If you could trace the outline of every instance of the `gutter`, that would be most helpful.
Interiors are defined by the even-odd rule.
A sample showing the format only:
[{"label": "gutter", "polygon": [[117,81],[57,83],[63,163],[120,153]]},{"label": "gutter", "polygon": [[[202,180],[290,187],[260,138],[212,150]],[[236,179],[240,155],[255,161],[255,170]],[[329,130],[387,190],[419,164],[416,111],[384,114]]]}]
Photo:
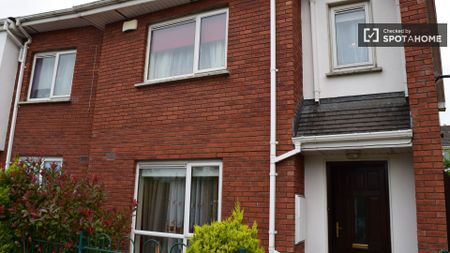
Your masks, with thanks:
[{"label": "gutter", "polygon": [[[28,39],[23,45],[20,42],[21,51],[20,49],[19,57],[18,61],[20,62],[20,69],[19,74],[14,103],[13,115],[12,116],[8,142],[7,152],[5,166],[7,170],[11,164],[12,149],[13,145],[16,125],[19,106],[19,101],[23,83],[24,73],[26,63],[26,59],[28,48],[32,41],[31,37],[23,28],[19,19],[15,24],[16,28],[18,28],[21,33]],[[8,19],[4,22],[14,24],[12,20]]]},{"label": "gutter", "polygon": [[296,146],[300,146],[302,151],[315,151],[336,150],[359,149],[384,148],[389,148],[412,147],[412,141],[413,133],[411,129],[406,130],[388,131],[377,132],[357,133],[346,134],[330,135],[308,136],[294,137],[292,140]]},{"label": "gutter", "polygon": [[11,32],[10,27],[10,26],[15,27],[15,24],[10,19],[6,19],[3,24],[3,30],[5,30],[10,37],[17,46],[22,47],[22,42]]}]

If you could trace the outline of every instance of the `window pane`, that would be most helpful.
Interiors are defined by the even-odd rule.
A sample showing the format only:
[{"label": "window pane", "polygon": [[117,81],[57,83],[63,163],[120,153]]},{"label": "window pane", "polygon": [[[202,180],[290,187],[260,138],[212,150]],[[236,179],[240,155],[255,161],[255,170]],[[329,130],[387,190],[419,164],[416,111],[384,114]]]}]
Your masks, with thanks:
[{"label": "window pane", "polygon": [[76,54],[74,53],[70,53],[72,54],[64,54],[60,55],[59,59],[57,72],[55,85],[54,90],[54,96],[59,96],[70,95],[73,76],[75,62],[75,58]]},{"label": "window pane", "polygon": [[335,13],[336,44],[337,58],[337,65],[344,65],[361,63],[365,63],[369,62],[369,53],[367,47],[358,47],[358,24],[366,22],[365,14],[365,10],[362,8],[358,9]]},{"label": "window pane", "polygon": [[192,170],[191,195],[190,212],[190,220],[189,225],[190,232],[194,232],[194,225],[203,225],[217,220],[218,211],[219,173],[219,168],[216,166],[208,166],[204,167],[193,167]]},{"label": "window pane", "polygon": [[183,232],[184,213],[185,193],[185,182],[186,170],[177,168],[161,168],[159,169],[150,169],[142,170],[140,183],[141,187],[139,193],[139,203],[141,203],[141,213],[138,218],[141,222],[138,222],[137,229],[141,230],[182,234]]},{"label": "window pane", "polygon": [[57,161],[45,160],[43,165],[44,169],[51,169],[53,164],[54,165],[56,166],[56,171],[60,171],[62,166],[62,162],[61,161]]},{"label": "window pane", "polygon": [[199,64],[199,69],[203,69],[223,67],[225,66],[225,62],[226,20],[226,14],[225,13],[216,15],[204,18],[202,18],[201,25],[200,55]]},{"label": "window pane", "polygon": [[193,71],[194,44],[195,38],[195,22],[191,22],[152,31],[151,38],[151,47],[149,73],[149,79],[155,79],[175,76],[192,73]]},{"label": "window pane", "polygon": [[354,198],[355,226],[355,242],[360,243],[367,243],[367,198],[362,196],[358,196]]},{"label": "window pane", "polygon": [[[183,251],[178,249],[182,248],[183,240],[172,238],[165,238],[148,236],[140,235],[136,235],[135,240],[135,252],[140,253],[155,253],[159,252],[164,253],[180,253]],[[171,252],[170,250],[173,246],[173,250]]]},{"label": "window pane", "polygon": [[54,67],[55,61],[54,55],[49,57],[44,57],[36,58],[34,70],[34,74],[33,79],[31,91],[30,98],[48,98],[50,95]]}]

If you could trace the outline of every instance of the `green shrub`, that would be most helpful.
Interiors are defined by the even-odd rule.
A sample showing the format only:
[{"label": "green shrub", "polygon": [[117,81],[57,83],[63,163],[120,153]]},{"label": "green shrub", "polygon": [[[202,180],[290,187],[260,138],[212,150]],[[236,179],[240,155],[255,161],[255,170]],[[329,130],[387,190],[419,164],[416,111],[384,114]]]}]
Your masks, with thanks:
[{"label": "green shrub", "polygon": [[38,161],[15,162],[7,171],[0,169],[0,246],[0,253],[6,252],[13,247],[22,245],[31,238],[40,239],[57,242],[66,242],[69,246],[74,244],[80,231],[85,231],[90,237],[95,237],[101,233],[107,234],[116,240],[129,233],[132,215],[136,204],[130,204],[130,207],[122,210],[110,209],[105,207],[107,199],[103,185],[99,182],[95,176],[76,177],[69,175],[52,164],[51,169],[41,169],[42,162]]},{"label": "green shrub", "polygon": [[215,222],[201,226],[195,226],[195,230],[193,238],[190,241],[190,245],[186,253],[208,253],[212,252],[219,253],[237,253],[242,248],[246,249],[248,253],[263,253],[264,251],[260,246],[257,237],[257,226],[255,222],[251,228],[248,226],[242,224],[244,212],[240,207],[240,203],[237,203],[233,211],[231,216],[224,221],[220,222]]}]

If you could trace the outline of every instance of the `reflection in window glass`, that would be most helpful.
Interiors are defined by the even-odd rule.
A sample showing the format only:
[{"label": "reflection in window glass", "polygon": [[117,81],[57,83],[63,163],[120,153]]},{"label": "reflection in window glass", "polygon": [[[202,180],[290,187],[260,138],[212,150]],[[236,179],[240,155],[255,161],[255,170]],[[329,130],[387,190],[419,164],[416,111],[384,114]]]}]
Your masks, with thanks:
[{"label": "reflection in window glass", "polygon": [[152,31],[149,76],[150,79],[156,79],[192,73],[193,69],[194,46],[195,40],[195,22],[186,23],[177,25]]},{"label": "reflection in window glass", "polygon": [[46,98],[50,96],[51,88],[52,84],[53,72],[55,61],[55,57],[39,57],[41,58],[36,58],[34,70],[34,74],[33,79],[31,91],[30,98]]},{"label": "reflection in window glass", "polygon": [[55,84],[54,92],[53,96],[66,96],[70,95],[72,83],[74,69],[75,61],[75,53],[70,53],[72,54],[61,54],[59,58],[58,66]]},{"label": "reflection in window glass", "polygon": [[369,63],[369,52],[367,47],[358,47],[358,23],[366,23],[366,14],[364,8],[360,8],[356,9],[337,12],[335,12],[335,23],[336,49],[337,65],[347,65],[363,63]]},{"label": "reflection in window glass", "polygon": [[226,14],[225,13],[217,15],[203,18],[202,17],[201,26],[200,57],[199,62],[199,69],[204,69],[224,67],[225,65],[225,53],[226,19]]},{"label": "reflection in window glass", "polygon": [[182,253],[182,248],[183,240],[179,239],[169,238],[157,237],[138,235],[136,235],[135,240],[135,252],[148,253],[158,252],[163,253]]}]

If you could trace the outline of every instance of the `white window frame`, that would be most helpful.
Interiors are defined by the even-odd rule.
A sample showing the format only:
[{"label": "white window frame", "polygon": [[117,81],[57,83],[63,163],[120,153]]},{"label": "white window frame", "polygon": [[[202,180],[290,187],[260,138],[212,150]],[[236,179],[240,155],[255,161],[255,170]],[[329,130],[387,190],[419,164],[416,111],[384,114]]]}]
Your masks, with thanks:
[{"label": "white window frame", "polygon": [[[76,58],[77,50],[65,50],[63,51],[57,51],[38,53],[34,55],[31,76],[29,85],[28,92],[27,100],[32,101],[47,101],[70,98],[71,94],[71,92],[70,91],[69,95],[65,95],[57,96],[53,95],[56,82],[56,77],[59,63],[59,59],[61,55],[68,54],[75,54],[75,64],[76,62]],[[37,58],[44,58],[47,57],[55,57],[55,63],[53,67],[53,71],[52,78],[51,88],[49,97],[43,98],[31,98],[31,94],[34,78],[35,66]],[[71,90],[72,88],[73,81],[73,77],[72,76]],[[75,65],[74,68],[73,75],[75,74]]]},{"label": "white window frame", "polygon": [[350,69],[369,68],[376,66],[375,58],[375,49],[372,47],[368,47],[368,54],[369,58],[368,62],[364,62],[351,64],[339,65],[337,61],[338,58],[337,53],[336,28],[335,18],[338,13],[359,9],[363,9],[365,12],[366,20],[367,24],[372,22],[372,18],[370,6],[369,1],[365,2],[335,6],[329,8],[330,29],[331,53],[331,72],[345,71]]},{"label": "white window frame", "polygon": [[39,173],[39,183],[41,184],[43,180],[42,179],[42,171],[45,169],[44,164],[45,166],[45,162],[56,163],[60,163],[61,171],[63,167],[63,158],[61,157],[31,157],[23,156],[18,159],[21,161],[27,161],[25,160],[34,161],[41,161]]},{"label": "white window frame", "polygon": [[[144,77],[145,82],[152,82],[169,81],[174,79],[178,79],[194,77],[199,74],[210,72],[218,71],[227,69],[228,55],[228,36],[229,12],[228,8],[213,11],[185,17],[164,22],[156,24],[150,26],[148,32],[148,38],[146,54]],[[151,79],[149,76],[151,45],[152,31],[160,29],[167,28],[171,26],[181,24],[190,21],[195,22],[195,29],[194,52],[194,56],[193,69],[192,73],[161,78]],[[200,48],[200,42],[201,22],[202,18],[218,15],[220,14],[226,14],[226,18],[225,45],[225,62],[223,67],[212,68],[200,70],[198,64],[199,66]]]},{"label": "white window frame", "polygon": [[[218,167],[219,171],[218,190],[218,202],[217,209],[218,207],[217,220],[221,222],[222,198],[223,165],[221,161],[195,161],[181,162],[177,161],[171,162],[143,162],[137,163],[136,167],[135,186],[134,199],[138,200],[140,186],[139,186],[141,171],[150,167],[156,167],[185,168],[186,170],[185,198],[184,215],[183,234],[179,234],[171,233],[140,230],[136,229],[137,219],[139,208],[133,213],[131,238],[134,240],[136,235],[149,236],[165,238],[178,239],[183,240],[183,244],[187,245],[188,241],[193,235],[193,233],[189,232],[190,206],[192,171],[193,167],[211,166]],[[183,253],[185,253],[186,249],[187,248],[183,247]]]}]

